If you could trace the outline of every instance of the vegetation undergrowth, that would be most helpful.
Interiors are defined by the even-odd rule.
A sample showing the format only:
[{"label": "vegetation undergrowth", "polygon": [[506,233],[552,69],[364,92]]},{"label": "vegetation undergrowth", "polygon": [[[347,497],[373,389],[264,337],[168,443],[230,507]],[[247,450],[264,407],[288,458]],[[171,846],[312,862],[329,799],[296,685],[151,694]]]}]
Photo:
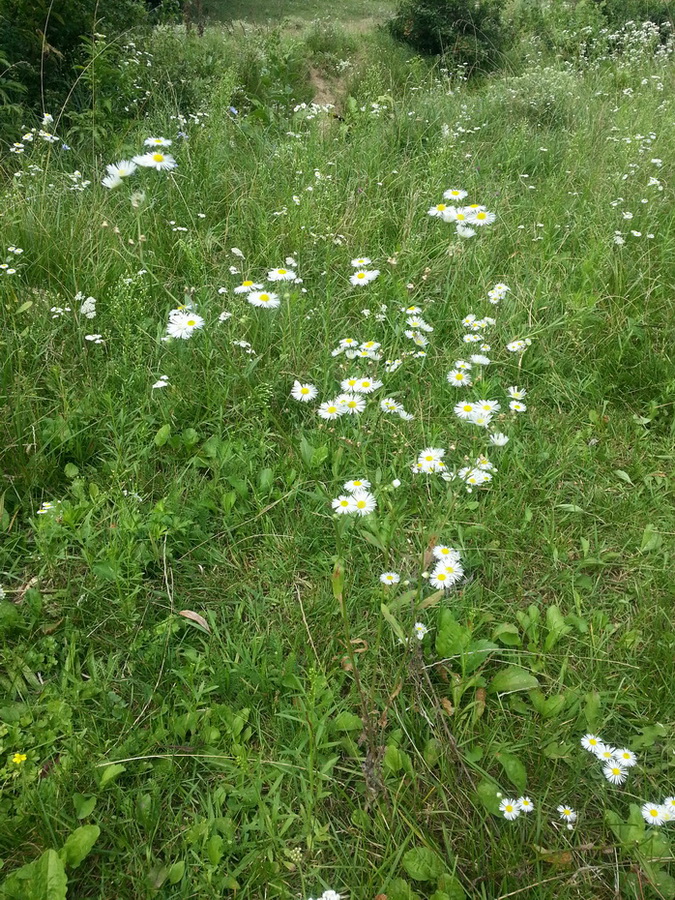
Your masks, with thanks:
[{"label": "vegetation undergrowth", "polygon": [[[355,37],[319,24],[305,37],[247,28],[187,35],[168,26],[129,39],[121,52],[133,71],[117,124],[73,119],[67,108],[21,125],[3,157],[0,276],[3,468],[0,508],[0,787],[1,898],[71,898],[347,897],[352,898],[675,897],[672,867],[674,741],[672,584],[675,224],[672,201],[674,74],[668,30],[634,24],[594,37],[593,51],[571,54],[521,27],[517,66],[473,84],[447,63],[434,65],[397,47],[385,33]],[[341,105],[312,103],[316,67],[341,82]]]}]

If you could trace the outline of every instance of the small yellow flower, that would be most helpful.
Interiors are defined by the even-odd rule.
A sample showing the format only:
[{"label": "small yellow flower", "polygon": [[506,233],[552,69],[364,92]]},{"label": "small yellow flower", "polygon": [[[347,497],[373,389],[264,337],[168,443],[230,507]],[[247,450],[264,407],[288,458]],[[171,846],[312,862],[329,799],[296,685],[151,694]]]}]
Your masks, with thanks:
[{"label": "small yellow flower", "polygon": [[13,755],[11,760],[14,764],[18,766],[22,764],[27,760],[27,754],[17,752]]}]

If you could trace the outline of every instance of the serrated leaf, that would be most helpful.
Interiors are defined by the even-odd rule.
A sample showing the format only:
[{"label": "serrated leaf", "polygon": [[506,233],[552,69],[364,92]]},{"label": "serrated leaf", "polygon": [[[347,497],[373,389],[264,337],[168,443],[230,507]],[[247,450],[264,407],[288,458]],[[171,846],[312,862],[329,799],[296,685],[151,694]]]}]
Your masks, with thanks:
[{"label": "serrated leaf", "polygon": [[513,666],[502,669],[496,673],[489,685],[489,691],[493,693],[510,693],[516,691],[530,690],[539,687],[539,683],[538,678],[526,670]]},{"label": "serrated leaf", "polygon": [[63,846],[58,853],[64,864],[72,868],[77,868],[90,852],[94,845],[100,834],[100,828],[95,825],[84,825],[79,827],[69,835]]},{"label": "serrated leaf", "polygon": [[405,853],[402,859],[402,864],[408,875],[416,881],[431,881],[436,879],[445,871],[445,864],[435,852],[429,848],[423,847],[418,848],[414,848]]},{"label": "serrated leaf", "polygon": [[524,794],[526,789],[527,773],[524,765],[519,758],[512,754],[500,751],[494,755],[503,768],[505,773],[509,779],[521,794]]}]

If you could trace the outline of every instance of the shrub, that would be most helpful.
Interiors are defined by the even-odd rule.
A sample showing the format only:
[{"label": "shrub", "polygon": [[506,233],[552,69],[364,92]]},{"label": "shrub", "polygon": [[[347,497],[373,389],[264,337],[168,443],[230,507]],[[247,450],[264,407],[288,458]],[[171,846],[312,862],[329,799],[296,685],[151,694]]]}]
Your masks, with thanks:
[{"label": "shrub", "polygon": [[398,39],[406,42],[420,52],[430,54],[443,54],[455,65],[466,67],[469,72],[494,68],[507,42],[507,33],[502,21],[503,0],[401,0],[396,16],[389,24],[392,34]]},{"label": "shrub", "polygon": [[623,25],[628,21],[635,21],[641,23],[647,21],[651,21],[659,25],[663,25],[667,23],[675,24],[675,6],[671,0],[593,0],[594,3],[600,7],[609,25],[614,27]]}]

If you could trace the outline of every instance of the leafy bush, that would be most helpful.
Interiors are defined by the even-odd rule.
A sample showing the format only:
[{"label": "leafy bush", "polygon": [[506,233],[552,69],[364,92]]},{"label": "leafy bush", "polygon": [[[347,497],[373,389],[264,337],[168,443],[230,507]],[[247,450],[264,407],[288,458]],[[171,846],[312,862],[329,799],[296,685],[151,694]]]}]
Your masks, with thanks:
[{"label": "leafy bush", "polygon": [[593,0],[594,4],[600,7],[610,26],[621,26],[628,21],[644,22],[651,21],[661,25],[668,23],[675,24],[675,7],[671,0]]},{"label": "leafy bush", "polygon": [[389,24],[392,34],[398,39],[406,42],[422,53],[446,55],[454,64],[466,67],[469,71],[493,69],[507,42],[507,33],[502,21],[503,0],[401,0],[396,16]]}]

